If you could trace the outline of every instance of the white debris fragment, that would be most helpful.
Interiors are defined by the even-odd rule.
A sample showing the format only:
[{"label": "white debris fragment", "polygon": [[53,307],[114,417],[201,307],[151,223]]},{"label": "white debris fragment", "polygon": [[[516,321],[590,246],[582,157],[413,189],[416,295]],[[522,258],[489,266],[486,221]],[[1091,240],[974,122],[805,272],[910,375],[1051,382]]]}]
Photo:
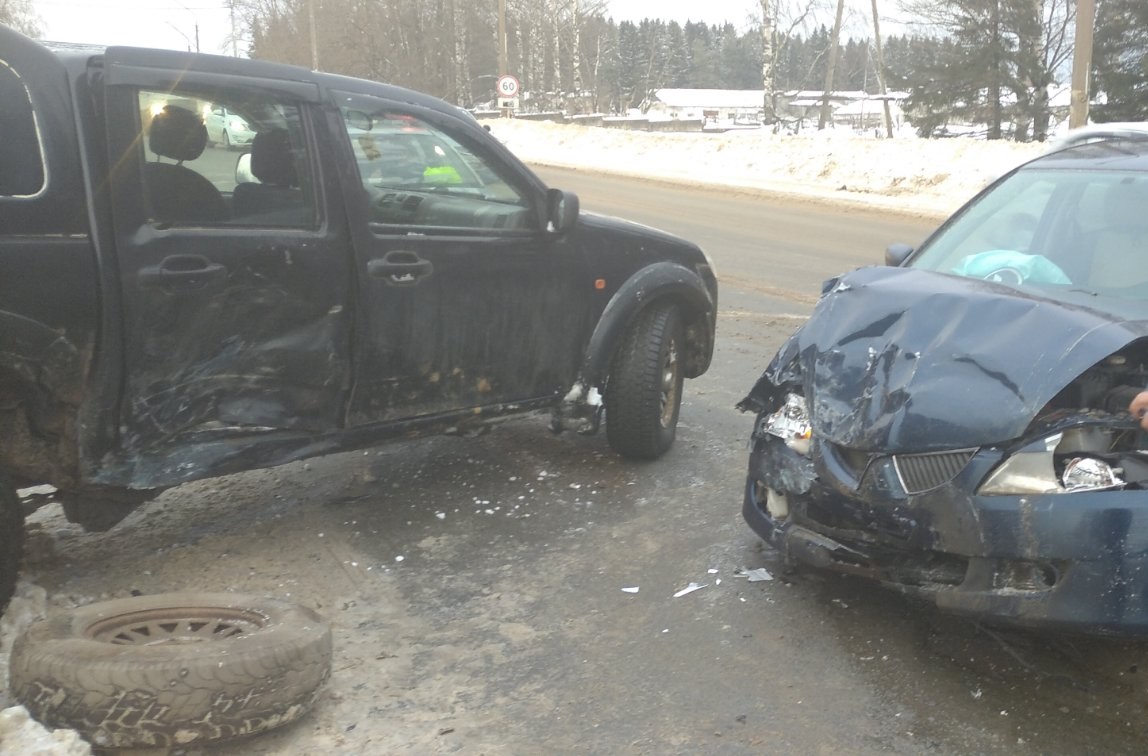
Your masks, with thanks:
[{"label": "white debris fragment", "polygon": [[708,575],[709,574],[718,574],[719,570],[715,568],[711,568],[707,570]]},{"label": "white debris fragment", "polygon": [[435,517],[440,520],[445,520],[446,516],[446,512],[435,512]]},{"label": "white debris fragment", "polygon": [[848,604],[840,599],[831,599],[831,603],[837,604],[839,606],[844,609],[848,609]]},{"label": "white debris fragment", "polygon": [[564,402],[576,402],[584,395],[586,388],[581,382],[576,382],[564,398]]},{"label": "white debris fragment", "polygon": [[405,556],[399,555],[395,557],[394,561],[397,563],[403,562],[405,560]]},{"label": "white debris fragment", "polygon": [[592,387],[587,394],[586,401],[587,405],[595,407],[601,406],[603,403],[603,399],[599,391],[596,387]]},{"label": "white debris fragment", "polygon": [[739,576],[747,578],[749,582],[773,581],[773,577],[769,571],[765,568],[747,569],[743,569],[736,573]]},{"label": "white debris fragment", "polygon": [[684,588],[673,594],[673,598],[681,597],[706,587],[709,585],[691,582]]},{"label": "white debris fragment", "polygon": [[626,593],[635,594],[639,593],[640,587],[636,586],[630,587],[623,587],[621,590]]}]

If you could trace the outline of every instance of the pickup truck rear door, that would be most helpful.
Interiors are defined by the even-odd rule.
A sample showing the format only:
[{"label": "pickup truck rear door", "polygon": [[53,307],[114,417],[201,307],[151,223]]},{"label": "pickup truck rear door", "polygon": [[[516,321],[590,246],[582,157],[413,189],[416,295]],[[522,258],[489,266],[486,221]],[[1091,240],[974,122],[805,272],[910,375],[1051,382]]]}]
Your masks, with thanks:
[{"label": "pickup truck rear door", "polygon": [[[112,167],[111,188],[123,304],[124,372],[121,430],[124,450],[155,458],[155,474],[136,476],[136,485],[157,484],[250,466],[242,458],[266,454],[259,441],[284,442],[341,428],[350,379],[350,242],[344,213],[336,211],[340,189],[320,167],[329,161],[329,141],[316,136],[317,86],[302,73],[295,80],[265,76],[271,69],[252,62],[111,47],[106,54],[106,126]],[[202,115],[219,105],[239,114],[265,139],[251,147],[271,155],[245,157],[221,144],[207,144]],[[168,461],[163,453],[178,448],[186,453]],[[261,164],[265,175],[258,181],[250,175]]]}]

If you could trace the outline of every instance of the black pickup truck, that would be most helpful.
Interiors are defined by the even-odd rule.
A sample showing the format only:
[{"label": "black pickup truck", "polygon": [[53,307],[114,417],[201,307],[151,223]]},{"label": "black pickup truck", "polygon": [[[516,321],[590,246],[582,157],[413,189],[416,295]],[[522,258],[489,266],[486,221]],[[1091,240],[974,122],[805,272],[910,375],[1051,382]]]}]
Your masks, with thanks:
[{"label": "black pickup truck", "polygon": [[0,571],[0,608],[11,595],[19,567],[25,511],[36,503],[16,494],[34,485],[52,485],[67,517],[89,529],[106,529],[158,492],[181,483],[488,421],[516,413],[548,410],[553,429],[596,430],[604,410],[610,445],[627,458],[656,458],[674,442],[683,379],[701,375],[711,362],[718,286],[711,262],[696,245],[646,227],[580,212],[576,195],[547,187],[469,114],[438,99],[391,86],[260,61],[136,48],[43,45],[0,26]]}]

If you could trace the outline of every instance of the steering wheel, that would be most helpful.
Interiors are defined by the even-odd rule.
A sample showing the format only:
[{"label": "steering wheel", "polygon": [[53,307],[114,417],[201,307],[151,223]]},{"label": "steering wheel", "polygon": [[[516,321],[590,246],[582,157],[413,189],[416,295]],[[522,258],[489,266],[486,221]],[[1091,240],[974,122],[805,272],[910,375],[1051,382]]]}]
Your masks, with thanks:
[{"label": "steering wheel", "polygon": [[1056,264],[1046,256],[1005,250],[991,250],[967,258],[964,274],[998,283],[1015,286],[1027,283],[1062,285],[1072,284],[1070,277]]},{"label": "steering wheel", "polygon": [[1023,271],[1013,267],[1002,267],[984,275],[983,279],[988,281],[1010,285],[1019,285],[1023,283],[1027,276]]}]

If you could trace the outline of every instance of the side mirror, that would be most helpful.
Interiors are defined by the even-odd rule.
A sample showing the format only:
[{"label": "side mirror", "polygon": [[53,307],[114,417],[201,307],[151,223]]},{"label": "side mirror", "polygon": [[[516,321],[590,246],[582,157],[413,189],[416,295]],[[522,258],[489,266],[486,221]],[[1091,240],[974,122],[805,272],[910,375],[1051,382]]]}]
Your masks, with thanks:
[{"label": "side mirror", "polygon": [[237,184],[244,183],[262,183],[254,175],[251,170],[251,153],[247,152],[239,156],[236,164],[235,175],[235,180]]},{"label": "side mirror", "polygon": [[576,224],[580,211],[580,203],[576,194],[556,189],[549,189],[547,195],[547,215],[548,231],[560,234],[569,230]]},{"label": "side mirror", "polygon": [[900,243],[895,243],[888,246],[885,253],[885,264],[894,267],[899,267],[912,253],[915,249],[911,245]]}]

